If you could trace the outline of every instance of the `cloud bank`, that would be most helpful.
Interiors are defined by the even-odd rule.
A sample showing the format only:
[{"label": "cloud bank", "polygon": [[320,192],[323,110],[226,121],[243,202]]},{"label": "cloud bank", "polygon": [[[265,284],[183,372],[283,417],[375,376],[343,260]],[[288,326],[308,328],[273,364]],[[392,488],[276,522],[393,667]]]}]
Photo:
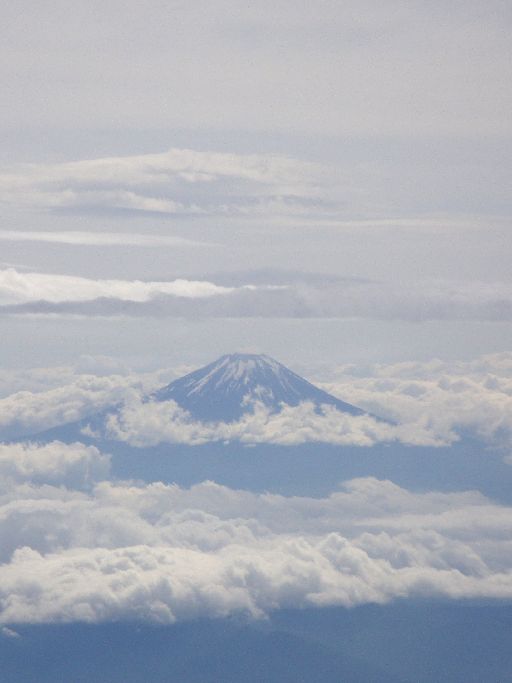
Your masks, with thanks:
[{"label": "cloud bank", "polygon": [[314,404],[303,403],[295,407],[284,405],[278,413],[271,413],[263,404],[255,403],[250,411],[237,422],[219,422],[205,423],[196,421],[174,401],[153,402],[131,401],[115,413],[110,414],[106,419],[106,428],[104,432],[109,439],[124,441],[135,447],[149,447],[164,443],[176,443],[195,445],[218,441],[236,441],[249,444],[266,443],[293,446],[309,442],[321,442],[338,445],[372,446],[380,442],[400,441],[407,444],[437,446],[445,445],[458,438],[454,432],[447,434],[445,439],[440,438],[419,420],[413,424],[401,425],[392,425],[368,415],[362,416],[352,416],[327,405],[322,406],[320,412]]},{"label": "cloud bank", "polygon": [[[352,480],[323,499],[250,493],[207,482],[185,489],[172,485],[100,481],[89,492],[42,482],[36,458],[45,456],[32,447],[20,484],[2,482],[0,493],[0,623],[7,624],[64,621],[147,620],[165,623],[186,619],[242,614],[259,617],[279,608],[380,603],[403,597],[512,598],[512,508],[495,504],[477,492],[453,493],[412,493],[391,483],[370,478]],[[81,446],[73,444],[68,460],[72,462]],[[45,447],[62,453],[62,443]]]},{"label": "cloud bank", "polygon": [[451,434],[469,430],[485,440],[495,440],[504,445],[510,444],[512,433],[512,356],[509,352],[479,357],[473,361],[449,363],[437,360],[424,363],[410,362],[387,365],[375,365],[364,368],[347,365],[329,372],[338,375],[337,380],[323,383],[324,389],[372,412],[404,424],[413,424],[419,421],[430,431],[442,439],[449,439]]},{"label": "cloud bank", "polygon": [[[0,271],[0,305],[13,305],[31,302],[46,302],[56,304],[67,302],[93,301],[97,299],[110,298],[123,302],[128,301],[143,303],[163,295],[182,299],[203,298],[225,295],[234,292],[234,288],[225,287],[206,281],[193,281],[181,279],[167,282],[158,282],[114,280],[95,280],[76,276],[35,273],[21,273],[12,268]],[[255,289],[252,284],[241,288]]]},{"label": "cloud bank", "polygon": [[77,377],[72,383],[45,391],[19,391],[0,400],[0,432],[3,438],[14,438],[21,435],[34,433],[79,420],[108,407],[123,403],[131,394],[140,392],[140,386],[131,378],[127,379],[119,376],[107,377],[97,377],[85,375]]},{"label": "cloud bank", "polygon": [[232,278],[219,276],[208,279],[180,279],[165,281],[94,279],[69,275],[27,272],[11,267],[0,270],[0,314],[17,314],[107,316],[214,318],[289,318],[308,319],[323,318],[421,321],[432,320],[465,320],[512,321],[512,284],[504,282],[465,282],[433,280],[418,281],[406,287],[396,283],[306,273],[301,277],[296,273],[266,271],[255,276],[247,272],[245,280],[239,275]]},{"label": "cloud bank", "polygon": [[109,457],[103,454],[93,446],[86,446],[81,443],[67,444],[55,441],[45,445],[39,445],[30,443],[8,444],[0,444],[0,475],[4,488],[7,482],[12,483],[30,482],[36,484],[62,485],[69,486],[76,489],[89,486],[92,482],[108,476],[109,472]]}]

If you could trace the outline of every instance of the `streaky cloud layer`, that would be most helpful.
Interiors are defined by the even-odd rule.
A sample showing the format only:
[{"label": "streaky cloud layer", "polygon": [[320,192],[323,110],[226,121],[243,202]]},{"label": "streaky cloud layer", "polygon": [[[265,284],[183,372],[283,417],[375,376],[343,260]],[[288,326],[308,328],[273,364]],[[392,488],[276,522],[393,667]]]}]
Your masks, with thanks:
[{"label": "streaky cloud layer", "polygon": [[153,233],[118,232],[67,230],[50,231],[44,230],[0,230],[0,240],[7,242],[40,242],[54,244],[63,244],[79,246],[124,247],[197,247],[210,248],[216,246],[210,242],[198,242],[173,235]]},{"label": "streaky cloud layer", "polygon": [[106,211],[119,210],[181,216],[211,216],[283,214],[305,214],[317,203],[319,209],[330,183],[328,171],[322,165],[275,154],[243,154],[198,151],[187,149],[172,149],[164,153],[63,162],[59,164],[28,164],[12,167],[0,174],[0,201],[18,206],[31,206],[49,209],[69,209]]},{"label": "streaky cloud layer", "polygon": [[[109,298],[121,301],[146,302],[163,295],[182,298],[199,298],[224,295],[233,292],[234,288],[220,286],[207,281],[193,281],[182,279],[165,282],[156,282],[113,280],[94,280],[75,276],[38,273],[21,273],[12,268],[0,271],[0,305],[18,304],[39,301],[54,303],[89,301],[104,298]],[[248,285],[244,288],[257,289],[252,285]]]},{"label": "streaky cloud layer", "polygon": [[[419,280],[405,287],[398,283],[366,280],[362,278],[346,278],[326,275],[304,274],[302,279],[295,273],[269,273],[267,283],[260,278],[256,285],[248,272],[245,282],[238,275],[237,283],[230,286],[206,279],[178,279],[166,281],[95,279],[70,275],[30,272],[11,267],[0,270],[0,314],[17,314],[105,316],[212,318],[290,318],[307,319],[324,318],[422,321],[427,320],[467,320],[512,321],[512,284],[505,282],[471,282],[444,280]],[[227,282],[227,277],[217,277],[218,281]]]}]

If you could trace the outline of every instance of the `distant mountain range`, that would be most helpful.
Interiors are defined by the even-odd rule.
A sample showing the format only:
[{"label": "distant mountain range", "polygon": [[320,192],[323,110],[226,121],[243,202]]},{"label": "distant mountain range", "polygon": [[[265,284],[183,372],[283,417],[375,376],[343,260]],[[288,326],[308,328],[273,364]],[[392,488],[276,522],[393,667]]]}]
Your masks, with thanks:
[{"label": "distant mountain range", "polygon": [[174,381],[153,394],[149,398],[156,401],[173,400],[186,410],[196,419],[203,421],[218,421],[229,422],[238,420],[249,411],[255,402],[262,404],[271,412],[279,412],[283,405],[296,406],[304,402],[313,403],[318,409],[322,405],[330,405],[342,412],[354,415],[363,415],[364,411],[337,398],[320,389],[293,372],[277,361],[265,355],[247,354],[237,353],[223,356],[210,364]]}]

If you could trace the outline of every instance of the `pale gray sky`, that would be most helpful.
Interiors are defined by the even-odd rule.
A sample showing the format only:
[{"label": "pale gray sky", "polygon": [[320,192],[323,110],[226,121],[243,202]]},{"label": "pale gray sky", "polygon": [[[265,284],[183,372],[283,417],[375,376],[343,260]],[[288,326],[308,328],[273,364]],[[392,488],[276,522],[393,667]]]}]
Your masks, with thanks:
[{"label": "pale gray sky", "polygon": [[[0,311],[5,363],[43,365],[78,352],[126,357],[142,366],[171,362],[200,362],[215,354],[253,345],[291,362],[309,362],[316,351],[333,362],[442,356],[454,357],[509,349],[512,335],[511,217],[512,89],[511,5],[507,2],[297,2],[222,2],[23,2],[5,7],[0,48],[0,76],[5,90],[0,115],[3,143],[0,152]],[[176,298],[175,278],[184,279],[188,299]],[[217,286],[217,296],[196,295]]]},{"label": "pale gray sky", "polygon": [[289,0],[249,2],[219,1],[86,2],[21,2],[4,7],[1,70],[10,97],[0,119],[8,128],[92,129],[206,128],[226,130],[277,131],[341,136],[509,136],[511,31],[512,11],[509,2],[492,0],[484,4],[472,0],[447,2],[324,0],[314,4]]}]

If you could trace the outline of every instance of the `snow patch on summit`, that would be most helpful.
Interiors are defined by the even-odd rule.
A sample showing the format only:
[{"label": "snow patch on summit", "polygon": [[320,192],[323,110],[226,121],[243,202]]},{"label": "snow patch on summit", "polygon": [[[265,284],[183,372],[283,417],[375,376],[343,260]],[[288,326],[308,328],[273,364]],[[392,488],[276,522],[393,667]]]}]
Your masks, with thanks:
[{"label": "snow patch on summit", "polygon": [[295,406],[305,402],[313,403],[315,406],[330,405],[341,411],[355,415],[362,415],[363,411],[332,396],[316,387],[275,360],[265,355],[247,354],[232,354],[223,356],[216,361],[168,385],[151,396],[152,400],[161,401],[174,400],[197,419],[209,421],[222,421],[227,422],[240,419],[242,415],[253,409],[255,403],[263,404],[270,412],[279,412],[284,405]]}]

